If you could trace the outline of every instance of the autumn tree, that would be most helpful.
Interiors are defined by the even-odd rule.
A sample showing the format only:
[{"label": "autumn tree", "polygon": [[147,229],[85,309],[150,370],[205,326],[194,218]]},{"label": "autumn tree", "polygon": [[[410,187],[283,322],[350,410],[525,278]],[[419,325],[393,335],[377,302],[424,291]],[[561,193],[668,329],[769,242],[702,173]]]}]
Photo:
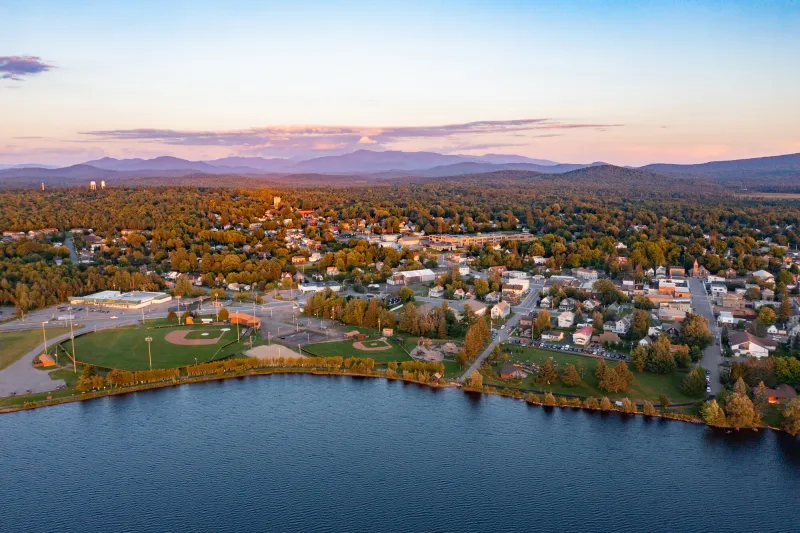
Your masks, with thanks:
[{"label": "autumn tree", "polygon": [[637,413],[637,408],[635,404],[628,398],[624,398],[622,401],[622,407],[621,409],[623,413],[629,414],[633,414]]},{"label": "autumn tree", "polygon": [[726,414],[716,400],[712,399],[704,403],[701,412],[701,417],[705,423],[711,426],[722,427],[726,425]]},{"label": "autumn tree", "polygon": [[668,336],[663,333],[649,349],[645,367],[649,372],[665,374],[673,373],[676,369],[677,365],[671,348],[671,344]]},{"label": "autumn tree", "polygon": [[536,379],[536,383],[550,385],[556,382],[558,378],[558,374],[553,365],[552,361],[548,357],[545,361],[540,370],[539,374]]},{"label": "autumn tree", "polygon": [[169,321],[177,321],[178,317],[177,318],[177,314],[174,310],[170,310],[168,313],[167,318]]},{"label": "autumn tree", "polygon": [[642,411],[644,415],[649,416],[655,416],[658,414],[657,411],[652,403],[648,400],[644,400],[643,407]]},{"label": "autumn tree", "polygon": [[746,389],[746,387],[741,379],[737,383],[734,393],[728,397],[725,408],[728,422],[731,426],[738,428],[751,426],[756,420],[756,413],[752,402],[745,392],[741,392],[740,382]]},{"label": "autumn tree", "polygon": [[538,314],[534,322],[533,327],[533,333],[534,337],[539,337],[542,333],[550,328],[551,318],[549,313],[545,310],[541,310]]},{"label": "autumn tree", "polygon": [[767,306],[763,306],[759,308],[758,319],[768,327],[775,324],[777,319],[775,311],[771,307]]},{"label": "autumn tree", "polygon": [[659,403],[661,406],[663,411],[669,408],[671,404],[671,400],[668,395],[662,393],[659,397]]},{"label": "autumn tree", "polygon": [[483,378],[481,374],[477,371],[473,371],[470,375],[468,379],[466,384],[468,389],[477,390],[482,390],[483,386]]},{"label": "autumn tree", "polygon": [[218,313],[218,319],[221,321],[227,321],[229,318],[230,313],[227,309],[223,307],[222,309],[221,307]]},{"label": "autumn tree", "polygon": [[766,387],[763,381],[760,381],[753,394],[753,402],[754,408],[759,415],[762,417],[768,405],[768,397],[766,391]]},{"label": "autumn tree", "polygon": [[629,370],[625,361],[619,361],[614,369],[606,369],[599,380],[598,385],[602,390],[615,393],[620,392],[627,392],[632,386],[634,379],[633,373]]},{"label": "autumn tree", "polygon": [[782,411],[782,428],[791,435],[796,436],[800,433],[800,398],[792,398],[785,406]]},{"label": "autumn tree", "polygon": [[789,296],[788,291],[784,288],[781,295],[781,300],[779,310],[777,316],[778,321],[784,324],[788,321],[791,316],[791,305]]},{"label": "autumn tree", "polygon": [[569,387],[574,387],[580,385],[581,382],[581,378],[573,364],[568,364],[565,371],[562,375],[562,380],[565,385]]},{"label": "autumn tree", "polygon": [[643,346],[637,345],[631,351],[631,361],[635,368],[640,372],[644,371],[647,358],[647,350]]},{"label": "autumn tree", "polygon": [[556,405],[556,400],[553,394],[549,392],[548,392],[544,395],[543,404],[546,406],[551,407]]},{"label": "autumn tree", "polygon": [[649,312],[638,309],[634,309],[632,316],[631,329],[632,336],[636,339],[640,339],[647,335],[650,327],[650,317]]},{"label": "autumn tree", "polygon": [[701,315],[691,314],[687,314],[683,322],[680,335],[680,339],[682,343],[692,347],[696,346],[703,349],[711,345],[713,341],[713,337],[709,329],[709,324],[707,319]]},{"label": "autumn tree", "polygon": [[612,405],[611,402],[608,397],[603,397],[600,402],[599,407],[600,409],[604,411],[608,411],[612,409]]},{"label": "autumn tree", "polygon": [[593,316],[592,314],[593,329],[597,331],[602,331],[603,329],[604,319],[603,314],[599,311],[594,311]]}]

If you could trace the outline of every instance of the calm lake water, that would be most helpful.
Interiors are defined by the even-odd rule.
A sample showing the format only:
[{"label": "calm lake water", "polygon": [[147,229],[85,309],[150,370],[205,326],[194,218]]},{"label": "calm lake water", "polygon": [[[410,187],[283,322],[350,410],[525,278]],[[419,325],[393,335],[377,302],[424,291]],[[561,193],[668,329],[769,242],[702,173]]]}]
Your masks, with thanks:
[{"label": "calm lake water", "polygon": [[294,375],[279,375],[184,386],[0,416],[0,531],[160,532],[233,531],[554,531],[642,532],[723,531],[795,532],[800,530],[800,446],[793,438],[768,432],[723,435],[701,426],[558,409],[547,410],[499,397],[468,396],[457,390],[438,390],[382,380]]}]

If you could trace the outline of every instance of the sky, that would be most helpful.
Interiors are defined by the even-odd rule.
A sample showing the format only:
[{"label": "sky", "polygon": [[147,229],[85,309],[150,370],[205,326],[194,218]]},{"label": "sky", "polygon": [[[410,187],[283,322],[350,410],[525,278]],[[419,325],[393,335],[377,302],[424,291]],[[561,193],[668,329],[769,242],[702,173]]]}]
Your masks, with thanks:
[{"label": "sky", "polygon": [[371,1],[367,2],[173,1],[0,0],[0,164],[31,163],[65,165],[102,157],[152,157],[167,155],[196,160],[233,156],[305,158],[350,152],[357,149],[424,151],[457,154],[506,153],[573,163],[603,161],[626,166],[657,162],[690,163],[800,152],[800,1],[519,1]]}]

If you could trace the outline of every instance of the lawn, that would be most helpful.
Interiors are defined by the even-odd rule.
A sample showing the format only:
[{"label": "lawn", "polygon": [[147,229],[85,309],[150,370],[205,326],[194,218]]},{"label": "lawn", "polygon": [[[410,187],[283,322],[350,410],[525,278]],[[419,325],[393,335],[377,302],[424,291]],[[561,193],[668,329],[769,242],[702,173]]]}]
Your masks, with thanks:
[{"label": "lawn", "polygon": [[[638,400],[648,399],[656,402],[661,394],[666,394],[673,403],[684,403],[697,401],[699,399],[686,396],[680,391],[680,384],[685,376],[685,372],[678,372],[673,375],[654,374],[645,372],[639,373],[629,364],[629,368],[633,373],[635,378],[631,390],[626,393],[612,394],[599,389],[597,380],[594,375],[599,359],[575,354],[570,354],[513,345],[504,345],[503,349],[510,354],[509,363],[522,363],[542,365],[547,358],[552,358],[556,370],[560,373],[569,363],[580,369],[579,364],[583,365],[583,384],[576,387],[568,387],[560,381],[550,386],[537,384],[533,375],[523,380],[521,384],[509,384],[509,385],[528,389],[545,390],[558,394],[568,394],[582,396],[628,398]],[[617,365],[617,360],[607,360],[606,363],[612,368]],[[494,366],[495,371],[499,374],[502,364]],[[501,381],[488,380],[495,384],[506,384]]]},{"label": "lawn", "polygon": [[[226,343],[237,340],[235,327],[225,326],[229,331],[221,332],[222,327],[197,325],[172,328],[149,328],[139,325],[95,332],[75,338],[75,350],[78,361],[107,368],[117,368],[125,370],[144,370],[149,368],[147,337],[151,337],[152,364],[153,368],[174,368],[211,360],[241,351],[247,346],[243,338],[241,345],[234,344],[221,350]],[[214,344],[206,345],[180,345],[168,341],[164,338],[169,332],[191,330],[189,339],[208,339],[216,336],[220,339]],[[71,342],[63,342],[62,346],[67,352],[71,350]],[[202,337],[201,332],[208,332],[210,336]]]},{"label": "lawn", "polygon": [[[325,342],[310,344],[303,347],[304,351],[317,356],[330,357],[340,356],[344,358],[352,357],[363,358],[371,358],[378,363],[384,363],[392,361],[403,362],[401,361],[413,360],[405,351],[392,340],[388,340],[388,344],[390,348],[388,350],[374,351],[366,351],[358,349],[353,346],[353,341],[347,341]],[[372,341],[363,341],[369,343]]]},{"label": "lawn", "polygon": [[[43,334],[41,328],[31,330],[13,331],[0,333],[0,345],[2,348],[0,351],[0,370],[6,368],[43,342]],[[69,332],[69,328],[46,328],[46,334],[49,339]]]}]

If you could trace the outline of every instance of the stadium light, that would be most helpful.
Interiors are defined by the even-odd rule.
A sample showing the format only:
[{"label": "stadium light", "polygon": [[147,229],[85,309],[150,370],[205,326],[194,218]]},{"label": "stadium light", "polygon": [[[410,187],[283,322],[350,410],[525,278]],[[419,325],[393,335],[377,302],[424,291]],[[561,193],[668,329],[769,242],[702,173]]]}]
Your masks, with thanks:
[{"label": "stadium light", "polygon": [[153,338],[149,336],[145,338],[145,340],[148,345],[148,350],[149,362],[150,370],[152,370],[152,366],[151,347],[151,343],[153,339]]}]

